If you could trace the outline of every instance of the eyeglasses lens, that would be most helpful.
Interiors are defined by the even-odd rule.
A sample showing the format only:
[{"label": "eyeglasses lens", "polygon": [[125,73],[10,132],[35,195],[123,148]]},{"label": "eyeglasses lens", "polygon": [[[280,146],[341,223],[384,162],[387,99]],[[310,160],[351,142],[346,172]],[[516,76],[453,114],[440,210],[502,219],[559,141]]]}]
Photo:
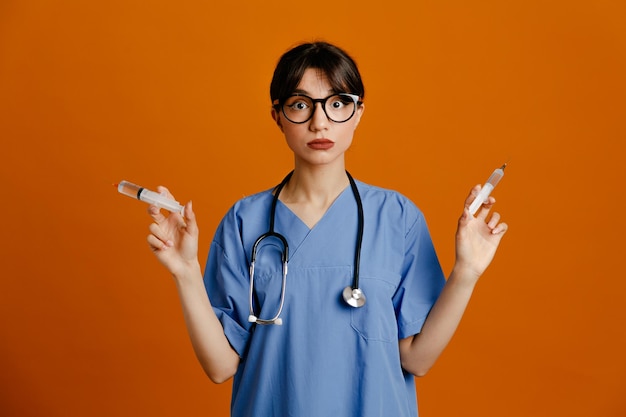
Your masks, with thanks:
[{"label": "eyeglasses lens", "polygon": [[289,120],[294,123],[303,123],[311,119],[316,107],[316,102],[321,102],[327,117],[332,121],[339,123],[345,122],[351,118],[355,112],[356,104],[356,99],[350,95],[344,94],[336,94],[321,100],[314,100],[307,96],[301,95],[294,95],[287,98],[282,105],[282,109],[285,116]]}]

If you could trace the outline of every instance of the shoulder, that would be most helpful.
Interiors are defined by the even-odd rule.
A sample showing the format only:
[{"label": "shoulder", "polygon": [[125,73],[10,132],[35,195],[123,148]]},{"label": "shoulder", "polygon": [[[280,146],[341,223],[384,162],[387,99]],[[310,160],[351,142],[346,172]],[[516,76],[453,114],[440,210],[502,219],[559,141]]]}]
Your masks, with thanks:
[{"label": "shoulder", "polygon": [[390,189],[368,184],[361,181],[356,180],[357,187],[359,190],[364,206],[368,206],[372,208],[376,208],[380,211],[389,211],[412,219],[413,221],[419,217],[423,217],[422,212],[413,201],[403,194],[397,191]]},{"label": "shoulder", "polygon": [[250,211],[257,211],[259,206],[269,206],[271,203],[273,195],[272,194],[272,189],[269,189],[244,197],[234,203],[231,207],[229,211],[230,212],[241,214],[246,213]]},{"label": "shoulder", "polygon": [[261,221],[266,223],[272,199],[272,189],[268,189],[242,198],[234,203],[228,210],[222,219],[218,227],[217,232],[218,236],[224,233],[229,233],[235,230],[241,231],[244,227],[244,223],[250,226],[252,222],[257,222]]}]

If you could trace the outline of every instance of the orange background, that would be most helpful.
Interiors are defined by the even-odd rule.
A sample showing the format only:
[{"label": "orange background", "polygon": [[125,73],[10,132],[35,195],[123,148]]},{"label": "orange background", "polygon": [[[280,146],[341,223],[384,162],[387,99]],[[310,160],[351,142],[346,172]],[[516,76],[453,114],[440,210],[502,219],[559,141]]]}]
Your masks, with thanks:
[{"label": "orange background", "polygon": [[204,263],[212,234],[225,211],[238,198],[272,186],[291,168],[291,156],[269,114],[268,82],[279,55],[297,42],[321,38],[343,46],[359,62],[366,85],[366,111],[347,161],[352,174],[363,181],[401,191],[417,203],[426,214],[444,269],[449,272],[453,261],[453,235],[463,199],[471,185],[484,181],[494,168],[511,159],[504,180],[495,192],[499,209],[511,227],[493,264],[480,282],[459,331],[433,370],[418,382],[421,417],[626,416],[624,382],[626,362],[624,258],[625,204],[626,25],[624,1],[459,1],[305,2],[109,1],[3,0],[0,4],[0,117],[2,204],[0,319],[0,414],[8,416],[189,416],[228,415],[230,382],[216,387],[204,376],[188,342],[174,284],[152,256],[145,242],[149,221],[144,205],[118,194],[110,184],[126,179],[151,188],[166,184],[182,202],[192,198],[201,226],[200,257]]}]

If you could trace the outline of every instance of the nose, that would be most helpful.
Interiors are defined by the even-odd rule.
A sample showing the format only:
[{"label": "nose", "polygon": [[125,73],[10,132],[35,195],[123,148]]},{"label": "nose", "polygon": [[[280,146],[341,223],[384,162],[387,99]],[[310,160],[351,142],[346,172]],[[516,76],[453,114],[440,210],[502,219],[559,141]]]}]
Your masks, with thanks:
[{"label": "nose", "polygon": [[325,112],[323,107],[323,103],[317,102],[315,105],[314,111],[311,119],[309,125],[310,130],[314,131],[318,131],[327,129],[329,124],[329,120]]}]

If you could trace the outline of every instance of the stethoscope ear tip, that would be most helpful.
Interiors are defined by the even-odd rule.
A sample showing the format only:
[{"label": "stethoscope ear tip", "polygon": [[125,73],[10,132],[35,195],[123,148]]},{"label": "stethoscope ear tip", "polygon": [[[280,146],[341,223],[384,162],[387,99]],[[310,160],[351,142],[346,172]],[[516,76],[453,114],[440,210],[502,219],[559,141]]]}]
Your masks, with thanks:
[{"label": "stethoscope ear tip", "polygon": [[253,323],[255,323],[261,325],[276,325],[281,326],[283,323],[282,318],[277,318],[269,320],[265,320],[261,319],[252,314],[248,316],[248,322]]}]

